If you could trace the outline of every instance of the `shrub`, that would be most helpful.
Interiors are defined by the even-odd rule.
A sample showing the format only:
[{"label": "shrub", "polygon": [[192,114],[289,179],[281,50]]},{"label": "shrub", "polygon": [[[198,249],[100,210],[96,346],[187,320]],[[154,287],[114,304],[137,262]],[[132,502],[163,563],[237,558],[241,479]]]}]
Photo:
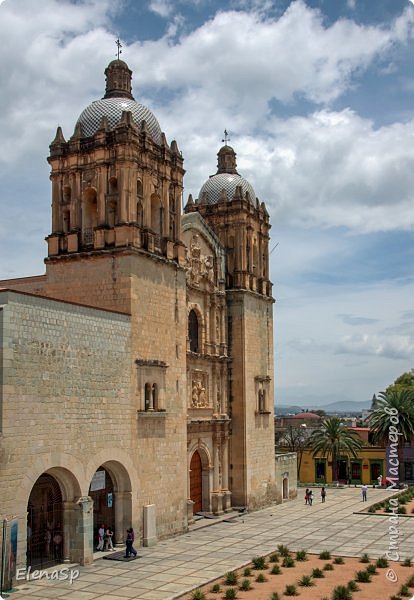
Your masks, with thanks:
[{"label": "shrub", "polygon": [[409,590],[408,585],[404,584],[406,585],[402,585],[398,594],[399,595],[403,597],[412,597],[412,595],[410,591]]},{"label": "shrub", "polygon": [[406,514],[407,512],[406,508],[403,506],[399,506],[397,510],[397,514]]},{"label": "shrub", "polygon": [[251,584],[249,579],[245,578],[246,579],[243,579],[239,587],[240,587],[240,590],[245,591],[247,591],[251,589]]},{"label": "shrub", "polygon": [[377,569],[375,565],[374,564],[370,564],[366,567],[366,571],[370,574],[373,575],[377,574]]},{"label": "shrub", "polygon": [[360,589],[357,584],[354,580],[350,580],[347,585],[348,589],[352,592],[358,591]]},{"label": "shrub", "polygon": [[394,595],[390,597],[390,600],[402,600],[402,598],[401,597],[397,595]]},{"label": "shrub", "polygon": [[328,563],[324,565],[323,570],[326,571],[330,571],[334,570],[334,566],[332,564]]},{"label": "shrub", "polygon": [[368,553],[367,555],[366,553],[361,556],[360,561],[362,563],[369,563],[370,561],[370,557],[369,559]]},{"label": "shrub", "polygon": [[219,593],[221,592],[221,588],[219,583],[217,583],[213,585],[211,589],[211,593]]},{"label": "shrub", "polygon": [[259,573],[256,578],[255,581],[259,583],[263,583],[267,581],[267,579],[263,573]]},{"label": "shrub", "polygon": [[408,585],[408,587],[414,587],[414,575],[412,575],[408,580],[406,585]]},{"label": "shrub", "polygon": [[289,556],[285,556],[283,560],[282,565],[283,567],[290,568],[295,566],[295,562],[293,558]]},{"label": "shrub", "polygon": [[411,511],[412,514],[414,514],[414,507]]},{"label": "shrub", "polygon": [[305,575],[303,575],[299,582],[298,582],[300,586],[305,587],[309,587],[314,585],[314,583],[311,576]]},{"label": "shrub", "polygon": [[206,598],[206,597],[203,591],[199,589],[197,589],[193,591],[191,596],[192,600],[205,600]]},{"label": "shrub", "polygon": [[284,557],[289,555],[289,551],[287,546],[282,544],[281,544],[277,547],[280,555]]},{"label": "shrub", "polygon": [[251,568],[248,567],[244,569],[243,574],[244,577],[248,577],[252,575],[252,571]]},{"label": "shrub", "polygon": [[271,570],[270,573],[273,575],[277,575],[281,574],[281,570],[279,566],[280,565],[274,565]]},{"label": "shrub", "polygon": [[237,599],[237,589],[235,588],[227,588],[224,597],[225,600],[234,600],[236,597]]},{"label": "shrub", "polygon": [[388,567],[389,564],[387,559],[385,557],[381,557],[377,559],[375,565],[376,563],[377,568],[384,568]]},{"label": "shrub", "polygon": [[362,583],[367,583],[371,582],[371,578],[370,573],[369,573],[366,571],[357,571],[355,575],[355,580]]},{"label": "shrub", "polygon": [[236,573],[231,571],[226,573],[225,574],[225,579],[224,583],[227,585],[237,585],[238,581],[238,577]]},{"label": "shrub", "polygon": [[345,586],[341,585],[334,588],[332,596],[332,600],[352,600],[352,592]]},{"label": "shrub", "polygon": [[331,557],[331,555],[329,551],[328,550],[324,550],[319,554],[319,558],[323,560],[329,560]]},{"label": "shrub", "polygon": [[341,557],[335,557],[333,562],[335,563],[333,564],[344,564],[344,559]]},{"label": "shrub", "polygon": [[280,600],[280,597],[277,592],[273,592],[270,597],[269,600]]},{"label": "shrub", "polygon": [[297,594],[297,589],[295,585],[291,584],[290,585],[286,585],[284,593],[287,596],[296,596]]},{"label": "shrub", "polygon": [[324,578],[324,574],[322,570],[318,568],[314,568],[311,574],[313,578]]},{"label": "shrub", "polygon": [[375,505],[372,506],[371,505],[368,509],[368,512],[371,513],[375,513],[376,511]]},{"label": "shrub", "polygon": [[307,554],[305,550],[301,550],[296,552],[296,560],[299,561],[306,561],[307,559]]},{"label": "shrub", "polygon": [[403,561],[402,566],[407,567],[412,567],[412,560],[409,558],[407,558]]},{"label": "shrub", "polygon": [[264,556],[257,556],[259,557],[254,557],[252,560],[253,565],[255,570],[261,570],[266,569],[266,560]]},{"label": "shrub", "polygon": [[279,562],[279,554],[277,553],[272,553],[269,558],[269,562],[271,562],[275,563]]}]

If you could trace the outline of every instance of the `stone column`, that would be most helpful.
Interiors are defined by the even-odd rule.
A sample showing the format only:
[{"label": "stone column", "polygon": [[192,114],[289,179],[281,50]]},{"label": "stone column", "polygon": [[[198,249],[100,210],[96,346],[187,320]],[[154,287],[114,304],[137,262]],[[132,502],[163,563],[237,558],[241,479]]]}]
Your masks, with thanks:
[{"label": "stone column", "polygon": [[81,176],[81,172],[76,172],[73,179],[74,181],[74,206],[73,223],[73,227],[81,229],[81,211],[82,193]]},{"label": "stone column", "polygon": [[219,439],[217,435],[216,434],[213,438],[214,450],[214,460],[213,483],[213,491],[215,492],[219,491],[219,459],[220,461],[219,452]]},{"label": "stone column", "polygon": [[52,177],[52,233],[56,233],[60,230],[59,226],[60,198],[60,180],[55,174]]},{"label": "stone column", "polygon": [[228,436],[224,435],[222,442],[222,490],[228,490]]},{"label": "stone column", "polygon": [[97,169],[97,210],[98,214],[97,217],[98,221],[98,225],[104,225],[106,221],[105,191],[105,186],[106,180],[104,171],[104,167],[99,166]]},{"label": "stone column", "polygon": [[119,198],[119,223],[123,224],[127,221],[126,206],[126,191],[127,193],[126,187],[128,183],[127,172],[126,167],[123,165],[120,170],[118,182]]},{"label": "stone column", "polygon": [[71,546],[72,554],[71,558],[73,562],[78,562],[82,565],[92,564],[93,560],[93,500],[88,496],[80,498],[77,503],[79,508],[77,512],[73,510],[74,524],[74,536],[70,542]]}]

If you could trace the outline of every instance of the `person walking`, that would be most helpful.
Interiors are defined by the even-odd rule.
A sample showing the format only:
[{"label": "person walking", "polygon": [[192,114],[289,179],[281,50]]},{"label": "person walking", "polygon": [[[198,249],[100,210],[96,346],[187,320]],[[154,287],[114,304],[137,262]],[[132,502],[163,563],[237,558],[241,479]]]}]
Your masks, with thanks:
[{"label": "person walking", "polygon": [[321,490],[321,500],[323,504],[325,501],[326,496],[326,492],[325,487],[322,487]]},{"label": "person walking", "polygon": [[127,528],[126,548],[126,552],[124,558],[129,558],[132,553],[136,558],[138,552],[134,549],[133,545],[134,541],[134,532],[132,527],[128,529]]},{"label": "person walking", "polygon": [[103,551],[104,547],[104,541],[105,529],[105,525],[103,524],[102,523],[98,530],[98,545],[96,549],[98,551]]},{"label": "person walking", "polygon": [[308,495],[308,502],[310,506],[312,506],[313,500],[313,494],[312,490],[309,490]]},{"label": "person walking", "polygon": [[378,487],[381,488],[382,486],[382,479],[383,479],[381,474],[380,474],[377,479],[378,483]]},{"label": "person walking", "polygon": [[367,486],[364,484],[361,489],[362,491],[362,500],[363,502],[367,501]]},{"label": "person walking", "polygon": [[309,490],[310,489],[306,488],[304,499],[305,499],[305,505],[307,505],[309,501]]},{"label": "person walking", "polygon": [[105,532],[104,539],[104,550],[108,550],[114,551],[113,542],[112,543],[113,532],[111,528],[107,528]]}]

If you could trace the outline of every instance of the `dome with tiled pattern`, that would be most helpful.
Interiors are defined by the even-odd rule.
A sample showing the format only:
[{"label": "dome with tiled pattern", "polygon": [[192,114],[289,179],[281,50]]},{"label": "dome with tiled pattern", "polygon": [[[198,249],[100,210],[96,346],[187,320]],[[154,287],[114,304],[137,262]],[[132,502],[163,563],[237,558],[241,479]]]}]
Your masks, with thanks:
[{"label": "dome with tiled pattern", "polygon": [[149,135],[155,143],[161,144],[161,128],[156,118],[150,110],[143,105],[136,102],[132,94],[132,72],[124,61],[118,59],[111,62],[105,70],[106,80],[106,86],[104,98],[93,102],[86,108],[82,112],[77,122],[76,127],[81,129],[82,135],[89,137],[95,134],[99,129],[103,117],[106,117],[109,128],[113,128],[120,123],[123,111],[128,111],[132,113],[132,119],[139,128],[144,120],[145,121]]},{"label": "dome with tiled pattern", "polygon": [[200,190],[198,198],[200,203],[211,204],[218,203],[224,189],[228,200],[232,200],[235,194],[237,187],[241,187],[242,195],[245,196],[247,191],[250,202],[254,205],[256,198],[255,191],[249,182],[237,173],[236,154],[232,147],[226,144],[218,151],[218,166],[217,173],[211,176],[203,185]]},{"label": "dome with tiled pattern", "polygon": [[133,100],[123,97],[110,97],[92,102],[88,107],[84,109],[79,118],[77,124],[81,124],[83,136],[92,136],[98,131],[102,117],[106,117],[110,128],[114,127],[121,121],[122,111],[130,111],[134,122],[139,128],[143,120],[145,120],[149,134],[156,144],[161,144],[161,128],[156,118],[149,109]]},{"label": "dome with tiled pattern", "polygon": [[222,190],[225,190],[228,199],[232,200],[238,186],[241,186],[242,190],[243,196],[248,192],[250,200],[253,203],[256,197],[254,190],[250,183],[239,174],[220,173],[211,176],[204,184],[200,190],[199,195],[199,201],[204,202],[203,198],[206,198],[206,204],[216,204],[220,199]]}]

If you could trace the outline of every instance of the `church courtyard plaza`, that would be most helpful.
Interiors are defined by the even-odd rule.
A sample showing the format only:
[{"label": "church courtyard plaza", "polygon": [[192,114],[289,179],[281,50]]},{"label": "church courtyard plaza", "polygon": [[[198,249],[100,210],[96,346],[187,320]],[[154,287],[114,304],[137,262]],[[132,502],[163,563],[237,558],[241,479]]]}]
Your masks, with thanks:
[{"label": "church courtyard plaza", "polygon": [[[128,562],[98,559],[89,567],[76,567],[80,572],[78,579],[71,585],[66,581],[48,581],[44,579],[33,582],[24,582],[16,587],[16,591],[5,595],[12,600],[25,600],[29,598],[58,598],[64,600],[126,600],[164,600],[177,598],[182,593],[212,580],[247,563],[255,556],[270,553],[281,543],[285,544],[292,550],[304,549],[311,553],[329,550],[333,555],[358,556],[366,552],[374,559],[385,554],[389,547],[389,517],[366,514],[355,514],[355,512],[387,497],[389,493],[384,490],[368,489],[368,502],[362,504],[360,488],[328,489],[326,504],[321,504],[319,490],[315,490],[315,500],[312,507],[304,506],[304,490],[299,488],[297,500],[233,518],[234,512],[228,522],[203,519],[195,524],[188,534],[162,541],[150,548],[138,548],[139,559]],[[399,551],[401,559],[414,556],[414,518],[402,516],[399,520]]]}]

